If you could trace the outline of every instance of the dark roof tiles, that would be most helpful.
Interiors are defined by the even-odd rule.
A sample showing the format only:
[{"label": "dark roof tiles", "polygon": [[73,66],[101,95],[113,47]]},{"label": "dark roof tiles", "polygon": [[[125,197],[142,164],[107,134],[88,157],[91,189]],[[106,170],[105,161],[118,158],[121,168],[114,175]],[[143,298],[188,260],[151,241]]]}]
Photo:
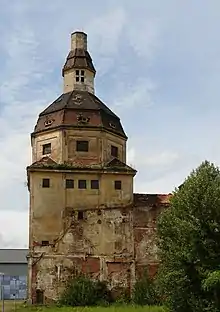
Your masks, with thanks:
[{"label": "dark roof tiles", "polygon": [[40,114],[36,125],[34,131],[33,135],[35,133],[52,129],[62,126],[80,128],[103,128],[109,131],[119,135],[126,139],[128,139],[124,131],[120,121],[119,117],[113,112],[98,98],[94,94],[84,91],[74,90],[74,91],[63,94],[58,98],[42,112]]}]

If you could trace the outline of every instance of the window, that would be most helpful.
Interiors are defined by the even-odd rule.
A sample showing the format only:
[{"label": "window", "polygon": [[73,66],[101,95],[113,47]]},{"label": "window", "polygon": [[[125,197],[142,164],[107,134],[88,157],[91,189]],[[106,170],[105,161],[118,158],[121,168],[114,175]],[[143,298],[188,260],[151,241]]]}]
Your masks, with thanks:
[{"label": "window", "polygon": [[83,83],[84,83],[85,79],[85,71],[83,70],[79,71],[81,70],[76,70],[76,82],[80,82],[79,81]]},{"label": "window", "polygon": [[49,241],[42,241],[42,246],[49,246]]},{"label": "window", "polygon": [[78,220],[83,220],[84,218],[84,212],[82,211],[78,211]]},{"label": "window", "polygon": [[50,179],[46,178],[43,178],[42,181],[42,187],[45,188],[49,188],[50,186]]},{"label": "window", "polygon": [[43,147],[43,155],[50,154],[51,152],[51,143],[47,143],[49,144],[44,144]]},{"label": "window", "polygon": [[86,180],[78,180],[78,188],[81,189],[86,189]]},{"label": "window", "polygon": [[118,156],[118,147],[112,145],[111,148],[111,154],[112,156],[117,158]]},{"label": "window", "polygon": [[74,180],[70,179],[66,179],[66,188],[70,189],[68,188],[74,188]]},{"label": "window", "polygon": [[91,180],[91,189],[99,189],[99,180]]},{"label": "window", "polygon": [[76,150],[82,152],[88,152],[88,141],[76,141]]},{"label": "window", "polygon": [[121,190],[121,181],[117,181],[119,180],[115,181],[115,189],[117,190]]}]

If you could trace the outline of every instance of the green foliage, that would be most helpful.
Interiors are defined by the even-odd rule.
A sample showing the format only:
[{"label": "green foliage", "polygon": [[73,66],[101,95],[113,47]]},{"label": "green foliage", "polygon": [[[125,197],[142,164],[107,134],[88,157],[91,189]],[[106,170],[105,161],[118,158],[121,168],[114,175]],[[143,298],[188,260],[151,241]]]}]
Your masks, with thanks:
[{"label": "green foliage", "polygon": [[134,286],[132,297],[134,303],[140,305],[153,305],[157,303],[156,289],[153,281],[148,277],[147,270],[145,270],[141,279],[137,280]]},{"label": "green foliage", "polygon": [[207,278],[203,281],[202,285],[204,290],[209,291],[211,291],[217,288],[218,287],[220,287],[220,271],[212,271],[214,272],[210,272],[207,274]]},{"label": "green foliage", "polygon": [[220,173],[218,168],[206,161],[190,174],[180,189],[176,189],[171,200],[171,204],[169,208],[161,214],[158,223],[158,237],[159,255],[162,262],[158,280],[159,282],[161,294],[171,308],[171,311],[181,312],[214,311],[220,311],[220,305],[215,294],[218,294],[220,273],[217,273],[219,269],[220,249]]},{"label": "green foliage", "polygon": [[59,302],[61,305],[74,306],[86,306],[101,305],[105,305],[110,302],[110,295],[109,291],[105,282],[98,281],[94,281],[84,276],[80,276],[76,278],[71,280],[70,280],[66,288],[62,294]]}]

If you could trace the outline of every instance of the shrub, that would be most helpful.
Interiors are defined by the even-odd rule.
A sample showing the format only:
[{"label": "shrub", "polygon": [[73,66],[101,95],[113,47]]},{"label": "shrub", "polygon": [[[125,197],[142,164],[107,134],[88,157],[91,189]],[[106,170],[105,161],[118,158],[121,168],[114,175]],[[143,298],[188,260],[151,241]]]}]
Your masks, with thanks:
[{"label": "shrub", "polygon": [[101,304],[105,304],[110,302],[110,293],[105,282],[98,281],[94,281],[84,276],[80,276],[76,278],[69,281],[66,288],[62,294],[59,302],[61,305],[76,306],[89,306]]},{"label": "shrub", "polygon": [[134,303],[140,305],[152,305],[156,304],[158,300],[157,299],[155,286],[153,280],[152,280],[148,277],[147,270],[145,270],[143,275],[142,278],[136,281],[133,292],[132,297]]}]

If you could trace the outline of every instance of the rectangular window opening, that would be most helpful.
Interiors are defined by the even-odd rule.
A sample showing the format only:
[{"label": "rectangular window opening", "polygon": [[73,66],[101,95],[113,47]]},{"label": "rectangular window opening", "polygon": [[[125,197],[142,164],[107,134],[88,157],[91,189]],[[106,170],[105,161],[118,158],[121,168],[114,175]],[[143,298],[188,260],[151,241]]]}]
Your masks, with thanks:
[{"label": "rectangular window opening", "polygon": [[99,189],[99,180],[91,180],[91,189]]},{"label": "rectangular window opening", "polygon": [[81,70],[81,76],[84,76],[85,73],[84,70]]},{"label": "rectangular window opening", "polygon": [[44,246],[49,246],[49,241],[43,240],[45,241],[42,241],[41,245]]},{"label": "rectangular window opening", "polygon": [[83,220],[84,218],[84,212],[82,211],[78,211],[78,220]]},{"label": "rectangular window opening", "polygon": [[51,143],[46,143],[48,144],[45,144],[41,147],[43,147],[43,155],[50,154],[51,152]]},{"label": "rectangular window opening", "polygon": [[117,190],[121,190],[122,186],[121,185],[121,181],[117,180],[116,182],[115,180],[115,189]]},{"label": "rectangular window opening", "polygon": [[42,187],[45,188],[49,188],[50,186],[50,179],[46,178],[43,178],[42,181]]},{"label": "rectangular window opening", "polygon": [[67,189],[74,188],[74,180],[70,179],[66,179],[66,187]]},{"label": "rectangular window opening", "polygon": [[85,83],[84,82],[84,77],[81,77],[81,82]]},{"label": "rectangular window opening", "polygon": [[76,70],[76,75],[80,76],[79,75],[79,70]]},{"label": "rectangular window opening", "polygon": [[76,82],[79,82],[79,76],[76,76]]},{"label": "rectangular window opening", "polygon": [[118,156],[118,147],[112,145],[111,148],[111,156],[115,157],[116,159]]},{"label": "rectangular window opening", "polygon": [[89,142],[87,141],[76,141],[76,151],[84,152],[88,152],[89,146]]},{"label": "rectangular window opening", "polygon": [[86,180],[78,180],[78,188],[81,189],[86,189]]}]

